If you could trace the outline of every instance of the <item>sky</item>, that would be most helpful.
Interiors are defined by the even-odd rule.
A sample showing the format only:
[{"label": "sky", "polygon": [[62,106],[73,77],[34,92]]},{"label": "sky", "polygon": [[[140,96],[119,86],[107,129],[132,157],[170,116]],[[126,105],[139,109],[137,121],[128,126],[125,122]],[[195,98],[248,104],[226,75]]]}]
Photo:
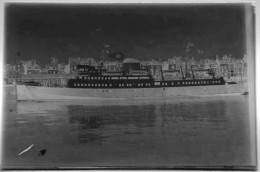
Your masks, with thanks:
[{"label": "sky", "polygon": [[245,15],[253,15],[253,13],[245,13],[245,4],[185,4],[148,4],[86,4],[33,4],[11,3],[6,5],[5,10],[5,56],[8,63],[13,63],[19,60],[26,60],[35,59],[41,64],[45,64],[49,63],[51,57],[55,57],[61,62],[68,63],[68,58],[72,57],[93,58],[97,60],[101,60],[101,54],[104,44],[108,44],[110,53],[119,52],[123,54],[125,58],[134,58],[140,60],[165,60],[174,56],[185,56],[186,46],[189,42],[193,45],[190,53],[195,59],[214,58],[218,55],[231,54],[233,57],[242,58],[246,52],[245,41],[246,37],[245,26]]}]

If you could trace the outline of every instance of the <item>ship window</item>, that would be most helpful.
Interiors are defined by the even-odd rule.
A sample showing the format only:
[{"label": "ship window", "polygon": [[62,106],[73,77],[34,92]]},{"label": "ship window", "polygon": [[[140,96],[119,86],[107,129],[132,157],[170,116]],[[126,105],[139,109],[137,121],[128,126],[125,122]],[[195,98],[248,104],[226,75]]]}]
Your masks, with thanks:
[{"label": "ship window", "polygon": [[79,78],[80,79],[82,79],[81,75]]},{"label": "ship window", "polygon": [[132,86],[132,84],[129,84],[129,86]]},{"label": "ship window", "polygon": [[74,83],[74,87],[75,86],[78,84]]},{"label": "ship window", "polygon": [[83,84],[80,85],[83,86]]}]

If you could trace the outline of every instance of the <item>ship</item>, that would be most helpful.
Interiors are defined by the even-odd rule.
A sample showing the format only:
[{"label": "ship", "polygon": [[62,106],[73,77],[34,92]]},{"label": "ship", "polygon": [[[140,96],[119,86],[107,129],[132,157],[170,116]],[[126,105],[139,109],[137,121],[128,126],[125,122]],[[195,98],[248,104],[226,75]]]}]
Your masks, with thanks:
[{"label": "ship", "polygon": [[181,67],[180,73],[182,77],[178,79],[166,80],[162,77],[159,80],[154,77],[145,69],[140,69],[140,63],[134,59],[128,58],[123,61],[123,70],[116,72],[109,72],[103,69],[103,64],[98,68],[89,64],[81,65],[77,65],[77,75],[73,78],[69,79],[66,87],[48,87],[35,84],[31,85],[27,84],[19,84],[16,86],[17,90],[17,100],[27,100],[44,101],[57,100],[61,101],[66,100],[106,99],[136,99],[144,98],[142,99],[159,98],[175,98],[181,96],[205,96],[237,94],[247,94],[247,89],[245,84],[233,82],[226,82],[223,77],[215,77],[215,75],[212,71],[208,73],[212,78],[195,78],[192,67],[190,73],[184,72]]}]

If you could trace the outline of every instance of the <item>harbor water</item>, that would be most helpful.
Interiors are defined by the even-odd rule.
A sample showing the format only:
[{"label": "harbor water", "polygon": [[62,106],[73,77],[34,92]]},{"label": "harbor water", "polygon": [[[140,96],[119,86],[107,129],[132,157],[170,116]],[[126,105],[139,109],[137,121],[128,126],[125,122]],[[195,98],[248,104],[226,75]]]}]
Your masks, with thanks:
[{"label": "harbor water", "polygon": [[221,167],[253,167],[256,163],[256,155],[254,122],[255,114],[250,112],[249,95],[231,96],[199,97],[186,98],[154,99],[98,100],[54,102],[16,101],[13,95],[6,95],[3,120],[2,163],[4,169],[39,169],[99,167],[141,167],[158,168]]}]

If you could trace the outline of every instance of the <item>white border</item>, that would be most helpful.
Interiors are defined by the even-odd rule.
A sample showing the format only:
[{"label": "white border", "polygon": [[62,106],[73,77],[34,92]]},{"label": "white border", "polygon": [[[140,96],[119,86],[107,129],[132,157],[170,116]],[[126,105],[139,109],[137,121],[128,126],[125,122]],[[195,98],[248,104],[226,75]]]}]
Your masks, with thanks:
[{"label": "white border", "polygon": [[[257,155],[260,155],[258,134],[260,123],[260,118],[258,117],[260,104],[259,101],[259,92],[257,88],[260,88],[260,80],[259,75],[260,70],[259,68],[260,64],[259,49],[260,49],[259,44],[260,37],[259,36],[259,32],[258,30],[260,29],[259,24],[260,23],[258,19],[259,19],[259,6],[260,2],[255,0],[93,0],[37,0],[39,1],[32,0],[0,0],[0,24],[1,22],[0,29],[0,60],[1,58],[0,67],[0,94],[1,98],[3,98],[3,75],[4,53],[4,5],[7,3],[67,3],[71,4],[82,3],[161,3],[216,3],[250,3],[256,6],[256,23],[256,44],[255,46],[256,50],[255,59],[256,65],[255,63],[256,69],[255,67],[256,73],[255,80],[256,88],[256,113],[257,127],[256,125],[257,131],[257,147],[258,147],[257,151]],[[1,126],[0,133],[0,138],[2,138],[2,132],[3,122],[2,124],[3,118],[3,114],[1,110],[0,125]],[[2,142],[0,142],[0,164],[2,161],[2,156],[1,152],[2,148]],[[3,110],[3,99],[0,100],[0,109]],[[257,163],[259,169],[259,156],[257,156]]]}]

